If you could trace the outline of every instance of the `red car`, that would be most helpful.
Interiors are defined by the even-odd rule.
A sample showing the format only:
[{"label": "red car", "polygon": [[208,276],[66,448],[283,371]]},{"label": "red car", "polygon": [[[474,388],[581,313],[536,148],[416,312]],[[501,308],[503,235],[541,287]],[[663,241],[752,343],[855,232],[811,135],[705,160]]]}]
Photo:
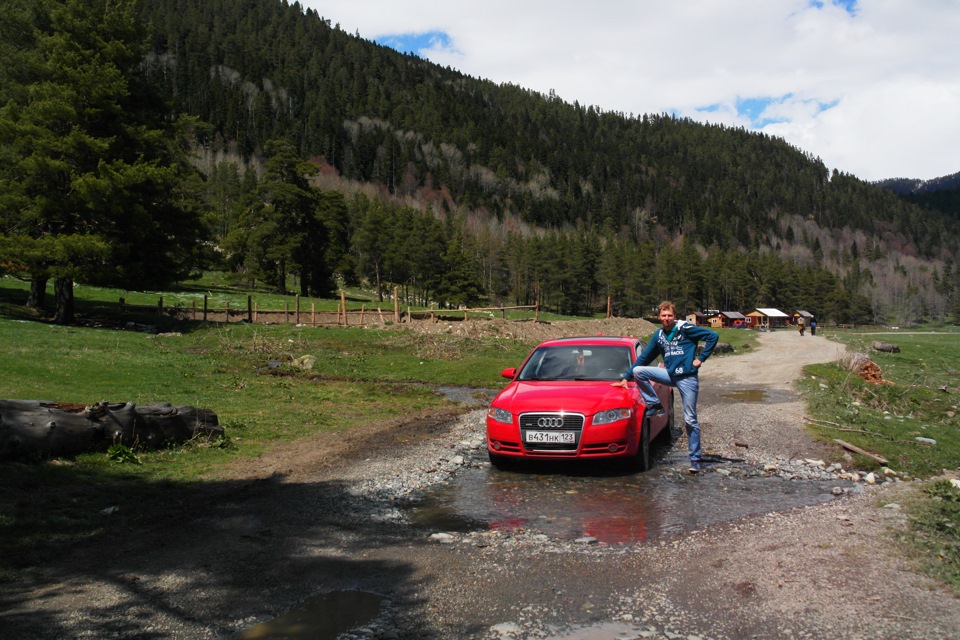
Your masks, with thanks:
[{"label": "red car", "polygon": [[625,389],[612,386],[629,368],[645,345],[643,341],[627,337],[598,336],[553,339],[540,344],[527,358],[521,367],[504,369],[501,374],[512,381],[492,400],[486,419],[487,445],[491,463],[499,469],[511,461],[539,459],[622,459],[643,472],[650,468],[650,442],[658,437],[670,438],[674,414],[673,395],[671,387],[653,384],[665,410],[659,416],[645,417],[644,401],[634,381]]}]

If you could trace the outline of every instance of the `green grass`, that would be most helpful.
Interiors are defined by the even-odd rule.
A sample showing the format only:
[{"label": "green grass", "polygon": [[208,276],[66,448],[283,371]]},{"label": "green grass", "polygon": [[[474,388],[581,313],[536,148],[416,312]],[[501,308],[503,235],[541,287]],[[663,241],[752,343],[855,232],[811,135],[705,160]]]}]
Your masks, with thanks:
[{"label": "green grass", "polygon": [[[891,469],[925,478],[940,473],[942,469],[955,469],[960,463],[960,432],[958,418],[960,405],[960,332],[940,333],[925,332],[879,335],[857,332],[832,332],[829,337],[845,342],[851,350],[864,353],[879,366],[888,384],[871,384],[836,363],[811,366],[806,369],[808,375],[799,383],[807,398],[809,415],[820,422],[811,429],[819,437],[828,441],[838,438],[888,459]],[[895,354],[875,351],[869,347],[876,340],[897,344],[901,351]],[[879,463],[868,457],[854,454],[861,468],[879,468]],[[915,439],[919,437],[936,440],[936,445],[928,446]]]},{"label": "green grass", "polygon": [[[262,288],[251,290],[231,285],[223,273],[210,272],[199,279],[183,282],[177,289],[166,291],[147,291],[125,290],[81,284],[74,285],[78,314],[102,318],[112,318],[118,316],[120,298],[128,305],[156,308],[162,299],[163,306],[202,310],[205,297],[209,309],[247,310],[248,297],[259,311],[282,311],[288,308],[291,313],[296,309],[297,295],[286,295]],[[378,308],[387,316],[392,316],[394,304],[390,298],[379,301],[375,291],[348,287],[343,293],[348,311],[366,310],[375,314]],[[6,311],[12,315],[20,315],[25,312],[17,307],[27,299],[29,283],[10,276],[0,276],[0,309],[6,304]],[[341,298],[301,297],[299,302],[301,314],[309,313],[312,307],[319,312],[331,312],[340,309]],[[532,319],[536,313],[531,309],[506,310],[505,317],[510,320]],[[129,310],[124,317],[137,321],[158,322],[157,314],[148,310],[131,314]],[[455,310],[435,310],[438,314],[460,319],[464,314]],[[539,319],[548,321],[570,319],[556,314],[540,313]],[[470,313],[471,317],[500,317],[500,311]],[[52,305],[54,291],[52,281],[47,286],[48,306]],[[409,309],[413,311],[430,310],[413,304]],[[401,303],[399,308],[402,314],[408,310],[407,304]],[[297,290],[293,281],[288,284],[288,291]]]},{"label": "green grass", "polygon": [[[72,403],[133,402],[142,405],[160,402],[213,409],[228,435],[221,442],[193,442],[162,450],[85,454],[69,460],[54,460],[39,464],[0,463],[0,581],[15,579],[18,572],[56,554],[60,548],[138,523],[145,503],[162,509],[165,503],[189,500],[193,487],[216,485],[223,469],[247,457],[260,455],[276,443],[300,441],[322,431],[340,431],[375,422],[414,419],[418,416],[458,410],[457,406],[434,392],[429,384],[493,388],[502,386],[499,370],[520,363],[531,345],[509,339],[467,339],[448,335],[418,336],[406,331],[276,325],[169,323],[161,334],[83,326],[59,326],[30,319],[1,283],[0,306],[0,398]],[[306,354],[316,357],[315,367],[305,372],[294,366],[293,360]],[[121,509],[107,519],[100,511],[114,505]],[[89,311],[95,303],[77,301]]]},{"label": "green grass", "polygon": [[[816,436],[828,441],[838,438],[888,459],[891,469],[916,477],[938,476],[945,470],[956,470],[960,464],[960,334],[956,329],[941,328],[877,335],[866,332],[829,331],[829,337],[846,343],[850,349],[868,355],[881,369],[884,379],[892,384],[871,385],[834,363],[806,367],[807,375],[800,384],[805,393],[810,416],[834,428],[811,427]],[[902,551],[930,574],[944,581],[960,596],[960,489],[944,479],[925,486],[922,498],[908,505],[910,528],[903,537]],[[870,347],[875,340],[896,344],[901,353],[878,352]],[[860,468],[877,468],[880,464],[866,456],[855,455]],[[930,447],[917,441],[917,437],[935,440],[936,444]]]},{"label": "green grass", "polygon": [[924,498],[908,506],[908,512],[910,520],[910,530],[900,538],[904,543],[904,552],[914,557],[925,570],[951,586],[956,595],[960,595],[960,525],[960,487],[952,484],[947,480],[939,480],[926,487],[924,491]]}]

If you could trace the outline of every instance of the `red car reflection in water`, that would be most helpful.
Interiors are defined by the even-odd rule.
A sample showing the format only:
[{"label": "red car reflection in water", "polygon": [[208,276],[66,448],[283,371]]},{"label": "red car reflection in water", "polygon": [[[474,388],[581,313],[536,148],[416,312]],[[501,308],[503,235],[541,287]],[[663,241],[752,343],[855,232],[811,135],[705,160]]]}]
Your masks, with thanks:
[{"label": "red car reflection in water", "polygon": [[627,337],[596,336],[557,339],[544,342],[534,349],[519,369],[507,368],[501,374],[512,381],[492,400],[486,419],[487,445],[491,463],[500,468],[518,460],[545,459],[563,460],[578,459],[620,459],[643,471],[650,468],[650,442],[662,435],[668,438],[673,421],[673,395],[669,387],[654,385],[664,409],[659,416],[645,417],[645,405],[635,382],[631,381],[626,389],[612,386],[629,368],[645,345],[641,340]]},{"label": "red car reflection in water", "polygon": [[654,535],[658,532],[661,515],[659,505],[653,504],[640,488],[630,492],[630,496],[625,496],[623,491],[608,491],[595,487],[591,490],[557,495],[549,492],[539,492],[535,518],[530,516],[531,511],[522,504],[523,500],[517,495],[519,487],[511,487],[507,490],[499,490],[495,485],[491,485],[491,498],[494,511],[500,514],[527,514],[492,519],[488,524],[490,530],[513,532],[527,529],[553,532],[557,537],[571,539],[589,535],[606,544],[625,544],[647,541],[652,526]]}]

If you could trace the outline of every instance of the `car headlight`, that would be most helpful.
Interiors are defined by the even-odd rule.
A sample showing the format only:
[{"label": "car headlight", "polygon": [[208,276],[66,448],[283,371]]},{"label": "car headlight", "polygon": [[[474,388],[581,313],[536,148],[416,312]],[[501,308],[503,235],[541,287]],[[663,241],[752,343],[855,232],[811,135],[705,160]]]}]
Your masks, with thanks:
[{"label": "car headlight", "polygon": [[592,422],[595,425],[599,425],[608,424],[629,418],[631,417],[632,413],[631,409],[627,408],[619,408],[617,409],[612,409],[599,412],[594,415]]},{"label": "car headlight", "polygon": [[512,424],[513,420],[511,412],[497,407],[490,407],[486,415],[493,420],[505,423]]}]

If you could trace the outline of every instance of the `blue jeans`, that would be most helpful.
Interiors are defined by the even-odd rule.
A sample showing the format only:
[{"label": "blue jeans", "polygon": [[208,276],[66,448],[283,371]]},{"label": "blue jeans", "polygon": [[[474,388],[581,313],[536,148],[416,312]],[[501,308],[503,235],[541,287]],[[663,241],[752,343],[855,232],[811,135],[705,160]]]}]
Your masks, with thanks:
[{"label": "blue jeans", "polygon": [[697,375],[682,377],[675,380],[671,378],[665,368],[650,366],[638,366],[633,368],[632,373],[647,406],[660,402],[652,386],[650,381],[657,382],[661,384],[676,387],[680,392],[683,409],[683,418],[688,439],[690,462],[697,462],[701,461],[700,428],[697,416],[697,402],[699,390],[699,381]]}]

